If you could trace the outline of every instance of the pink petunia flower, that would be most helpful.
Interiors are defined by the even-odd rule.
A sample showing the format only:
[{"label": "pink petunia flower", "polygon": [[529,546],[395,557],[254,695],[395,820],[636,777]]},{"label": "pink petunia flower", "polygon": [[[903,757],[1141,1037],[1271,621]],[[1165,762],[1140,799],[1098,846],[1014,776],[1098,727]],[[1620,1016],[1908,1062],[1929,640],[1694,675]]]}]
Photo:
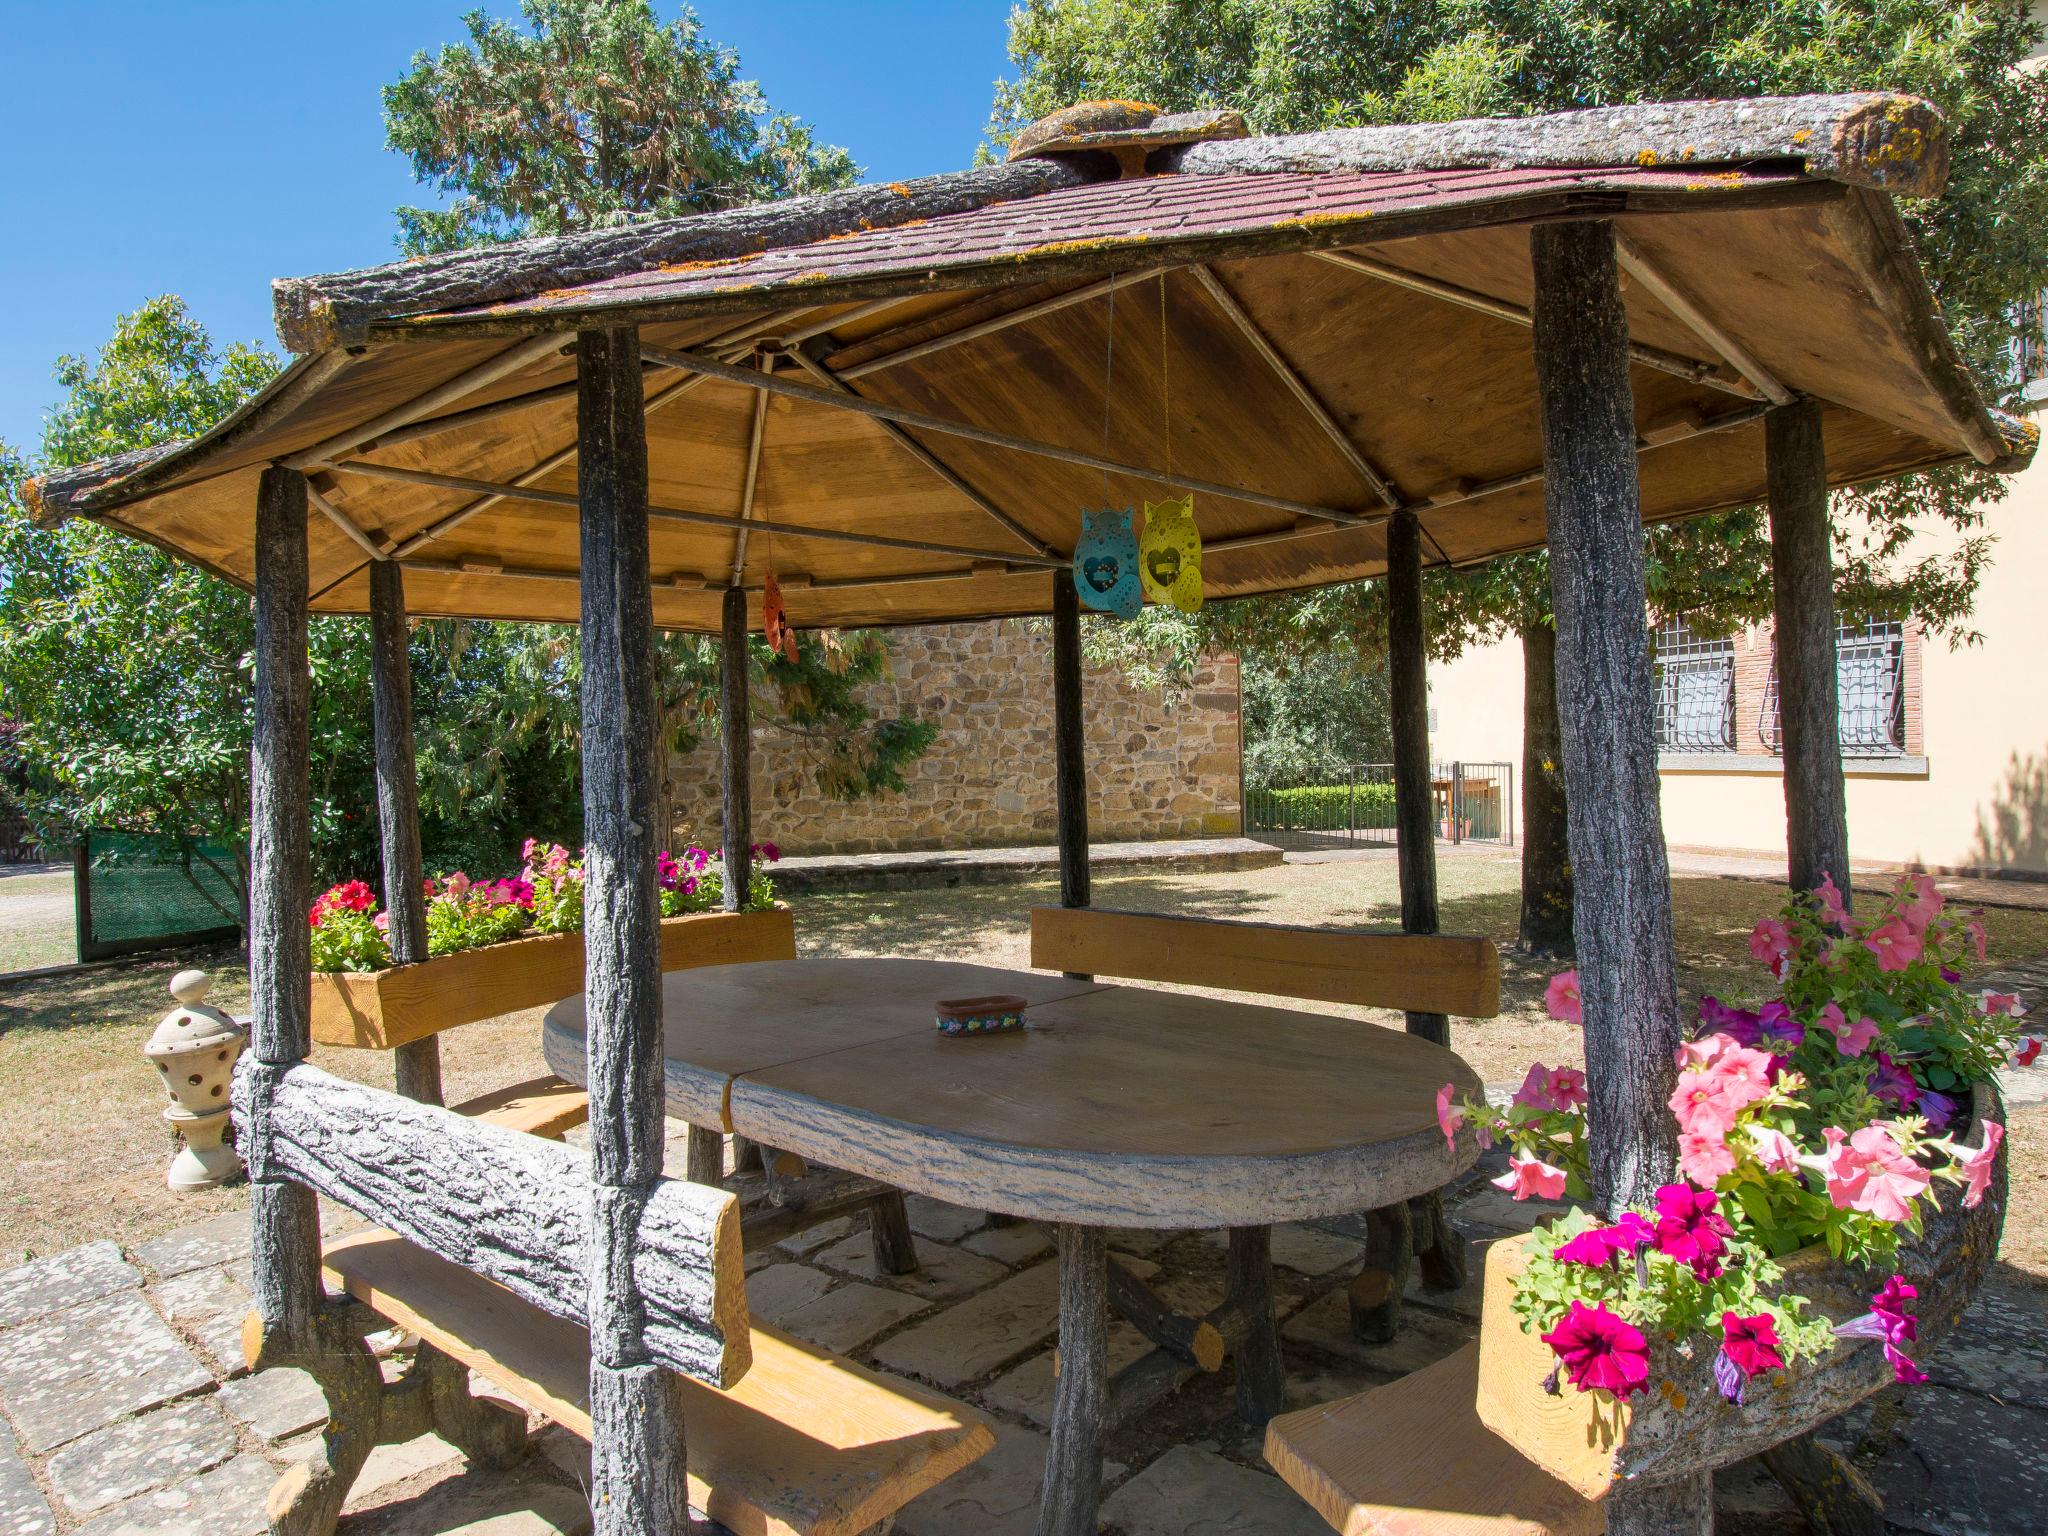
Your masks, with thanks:
[{"label": "pink petunia flower", "polygon": [[1982,919],[1982,914],[1980,910],[1972,913],[1965,922],[1964,927],[1970,938],[1977,960],[1981,964],[1987,960],[1987,931]]},{"label": "pink petunia flower", "polygon": [[1704,1188],[1712,1188],[1722,1176],[1734,1171],[1738,1160],[1725,1138],[1707,1134],[1685,1133],[1679,1137],[1679,1158],[1681,1171],[1687,1179]]},{"label": "pink petunia flower", "polygon": [[2012,1057],[2012,1065],[2019,1067],[2031,1067],[2041,1053],[2044,1041],[2042,1037],[2034,1036],[2021,1037]]},{"label": "pink petunia flower", "polygon": [[1991,1183],[2000,1146],[2006,1134],[2002,1123],[1985,1120],[1981,1122],[1983,1130],[1983,1144],[1961,1161],[1959,1166],[1967,1187],[1963,1202],[1965,1208],[1974,1208],[1981,1204]]},{"label": "pink petunia flower", "polygon": [[1548,1012],[1552,1017],[1583,1027],[1583,1003],[1577,969],[1571,969],[1554,975],[1546,987],[1545,1005]]},{"label": "pink petunia flower", "polygon": [[1446,1083],[1439,1091],[1436,1097],[1436,1113],[1438,1123],[1450,1148],[1455,1150],[1457,1132],[1465,1122],[1466,1117],[1450,1108],[1454,1090],[1452,1084]]},{"label": "pink petunia flower", "polygon": [[1863,939],[1864,947],[1877,957],[1880,971],[1890,973],[1904,970],[1920,957],[1924,948],[1921,936],[1900,918],[1893,918],[1881,924]]},{"label": "pink petunia flower", "polygon": [[1797,1145],[1781,1131],[1769,1126],[1753,1124],[1746,1128],[1753,1154],[1764,1171],[1775,1173],[1796,1173],[1800,1165]]},{"label": "pink petunia flower", "polygon": [[1565,1112],[1587,1103],[1584,1072],[1570,1067],[1549,1068],[1535,1062],[1530,1067],[1523,1083],[1513,1096],[1513,1102],[1545,1112]]},{"label": "pink petunia flower", "polygon": [[1510,1193],[1517,1202],[1533,1197],[1551,1200],[1561,1199],[1566,1189],[1567,1175],[1565,1170],[1551,1166],[1533,1156],[1511,1155],[1507,1173],[1492,1181],[1493,1186]]},{"label": "pink petunia flower", "polygon": [[1838,1209],[1859,1210],[1894,1224],[1910,1217],[1913,1200],[1925,1193],[1931,1181],[1929,1173],[1910,1158],[1892,1135],[1881,1126],[1864,1126],[1848,1137],[1837,1127],[1826,1128],[1825,1181],[1830,1199]]},{"label": "pink petunia flower", "polygon": [[1912,896],[1900,909],[1899,916],[1916,935],[1923,934],[1943,909],[1946,900],[1939,891],[1932,876],[1918,873],[1901,882],[1901,893],[1910,888]]},{"label": "pink petunia flower", "polygon": [[1767,918],[1759,921],[1753,930],[1749,942],[1750,951],[1754,958],[1768,967],[1774,977],[1783,977],[1793,946],[1789,925],[1781,919]]},{"label": "pink petunia flower", "polygon": [[1848,1057],[1860,1056],[1874,1044],[1879,1032],[1877,1023],[1868,1016],[1862,1016],[1852,1023],[1847,1021],[1835,1004],[1828,1004],[1829,1009],[1834,1009],[1837,1022],[1830,1026],[1835,1036],[1836,1047],[1840,1055]]},{"label": "pink petunia flower", "polygon": [[1980,996],[1980,1009],[1988,1017],[2009,1016],[2015,1018],[2025,1017],[2028,1011],[2017,994],[1992,992],[1987,990]]},{"label": "pink petunia flower", "polygon": [[1724,1238],[1732,1231],[1729,1224],[1718,1212],[1718,1196],[1710,1190],[1695,1190],[1681,1183],[1662,1186],[1657,1193],[1658,1213],[1656,1223],[1657,1249],[1666,1256],[1690,1265],[1698,1277],[1705,1280],[1721,1273],[1720,1256],[1725,1250]]},{"label": "pink petunia flower", "polygon": [[1841,891],[1834,883],[1830,874],[1824,874],[1821,884],[1815,892],[1825,919],[1844,933],[1849,932],[1853,924]]},{"label": "pink petunia flower", "polygon": [[1646,1387],[1649,1375],[1648,1341],[1642,1332],[1601,1305],[1589,1306],[1575,1299],[1557,1325],[1542,1337],[1556,1355],[1565,1374],[1580,1391],[1605,1390],[1622,1399]]}]

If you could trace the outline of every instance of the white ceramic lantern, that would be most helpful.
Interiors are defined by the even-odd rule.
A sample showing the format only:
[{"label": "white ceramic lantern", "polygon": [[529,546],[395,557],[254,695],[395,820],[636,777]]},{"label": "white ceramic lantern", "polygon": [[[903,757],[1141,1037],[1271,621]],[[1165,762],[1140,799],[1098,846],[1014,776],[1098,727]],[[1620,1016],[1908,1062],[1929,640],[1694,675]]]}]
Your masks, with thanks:
[{"label": "white ceramic lantern", "polygon": [[145,1055],[162,1074],[172,1102],[163,1114],[185,1143],[170,1164],[166,1181],[173,1190],[210,1189],[241,1173],[243,1160],[224,1140],[229,1127],[231,1083],[234,1065],[246,1043],[246,1031],[225,1013],[204,1003],[212,984],[204,970],[184,970],[172,977],[169,990],[180,1006],[166,1016],[145,1046]]}]

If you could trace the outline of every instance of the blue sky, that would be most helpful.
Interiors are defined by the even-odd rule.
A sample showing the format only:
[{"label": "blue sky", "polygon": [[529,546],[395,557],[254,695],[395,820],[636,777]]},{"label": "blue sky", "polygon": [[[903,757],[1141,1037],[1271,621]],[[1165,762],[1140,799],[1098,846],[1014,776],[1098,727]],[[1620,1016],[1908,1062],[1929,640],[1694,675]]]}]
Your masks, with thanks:
[{"label": "blue sky", "polygon": [[[399,74],[414,51],[458,39],[463,9],[516,12],[514,0],[0,0],[0,57],[8,62],[0,103],[0,181],[8,211],[0,248],[0,439],[32,450],[57,391],[49,372],[58,354],[95,350],[116,316],[156,292],[178,291],[219,339],[271,343],[269,279],[389,260],[396,204],[421,201],[405,162],[384,150],[379,87]],[[740,51],[743,73],[762,82],[771,103],[816,122],[823,140],[848,146],[870,179],[893,180],[967,165],[986,119],[995,79],[1009,70],[1004,45],[1008,0],[697,0],[707,35]],[[656,0],[664,18],[677,12],[676,0]]]}]

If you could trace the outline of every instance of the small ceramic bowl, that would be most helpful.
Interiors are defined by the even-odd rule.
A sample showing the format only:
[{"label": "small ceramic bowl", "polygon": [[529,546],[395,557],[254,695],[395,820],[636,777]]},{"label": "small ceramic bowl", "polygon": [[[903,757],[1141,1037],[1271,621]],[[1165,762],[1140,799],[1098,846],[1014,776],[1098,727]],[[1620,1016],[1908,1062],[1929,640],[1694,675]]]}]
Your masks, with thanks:
[{"label": "small ceramic bowl", "polygon": [[948,1035],[983,1034],[1021,1030],[1025,1027],[1026,998],[1014,995],[990,995],[976,997],[942,1000],[936,1004],[936,1026],[940,1033]]}]

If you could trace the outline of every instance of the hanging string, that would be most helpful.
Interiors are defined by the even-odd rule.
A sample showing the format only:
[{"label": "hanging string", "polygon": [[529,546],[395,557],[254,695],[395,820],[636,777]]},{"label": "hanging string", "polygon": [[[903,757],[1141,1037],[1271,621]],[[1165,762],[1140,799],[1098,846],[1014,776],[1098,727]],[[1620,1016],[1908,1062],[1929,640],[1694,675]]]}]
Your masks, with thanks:
[{"label": "hanging string", "polygon": [[1162,395],[1165,438],[1165,466],[1170,476],[1173,466],[1173,437],[1171,419],[1170,369],[1168,341],[1166,274],[1162,269],[1159,278]]},{"label": "hanging string", "polygon": [[[1116,279],[1112,274],[1108,291],[1108,312],[1103,423],[1103,457],[1106,461],[1110,457],[1111,435],[1111,414],[1113,395],[1113,371]],[[1111,503],[1111,484],[1109,471],[1105,464],[1103,472],[1105,508]]]}]

